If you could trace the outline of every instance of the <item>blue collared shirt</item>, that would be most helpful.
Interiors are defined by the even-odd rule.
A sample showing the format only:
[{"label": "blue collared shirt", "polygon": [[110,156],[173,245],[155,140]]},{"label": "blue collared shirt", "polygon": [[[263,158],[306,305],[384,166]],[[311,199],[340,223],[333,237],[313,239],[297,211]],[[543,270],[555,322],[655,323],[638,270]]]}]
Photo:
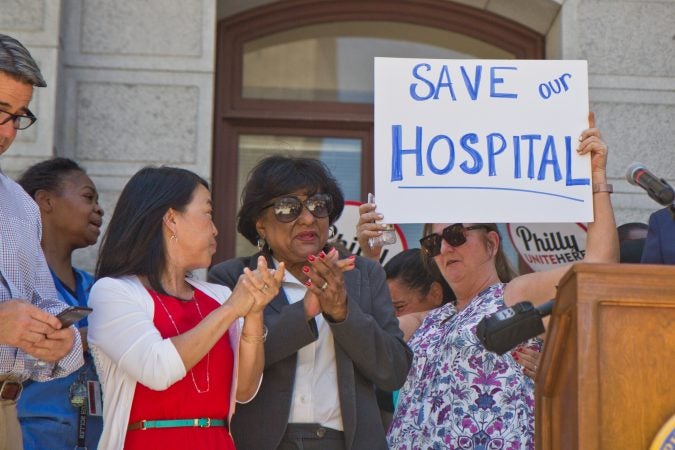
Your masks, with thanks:
[{"label": "blue collared shirt", "polygon": [[[15,298],[24,299],[55,316],[68,306],[59,300],[54,284],[40,245],[41,235],[41,221],[38,207],[20,186],[8,177],[0,169],[0,303]],[[81,342],[79,333],[75,333],[76,340],[72,350],[56,364],[41,362],[16,347],[0,344],[0,375],[12,375],[20,380],[31,379],[42,381],[65,376],[79,368],[84,362]]]}]

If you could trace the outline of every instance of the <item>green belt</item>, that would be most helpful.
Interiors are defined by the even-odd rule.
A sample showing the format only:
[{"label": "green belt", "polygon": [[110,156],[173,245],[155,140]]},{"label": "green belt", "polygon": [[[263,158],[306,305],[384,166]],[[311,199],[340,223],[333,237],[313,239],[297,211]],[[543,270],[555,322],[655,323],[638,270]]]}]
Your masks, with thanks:
[{"label": "green belt", "polygon": [[150,429],[155,428],[194,427],[206,428],[215,427],[226,427],[226,422],[220,419],[200,418],[196,418],[194,419],[159,420],[142,420],[142,421],[129,424],[128,431]]}]

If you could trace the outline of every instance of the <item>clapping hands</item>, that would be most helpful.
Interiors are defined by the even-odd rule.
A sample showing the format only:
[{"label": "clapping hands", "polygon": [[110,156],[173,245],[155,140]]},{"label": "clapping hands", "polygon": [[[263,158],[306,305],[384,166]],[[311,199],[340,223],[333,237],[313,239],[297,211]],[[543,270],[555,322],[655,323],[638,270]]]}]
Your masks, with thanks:
[{"label": "clapping hands", "polygon": [[259,313],[263,311],[266,306],[278,293],[286,270],[283,261],[277,269],[270,269],[264,256],[259,256],[257,267],[254,271],[245,267],[243,273],[239,278],[229,302],[235,309],[238,317],[244,317],[252,313]]}]

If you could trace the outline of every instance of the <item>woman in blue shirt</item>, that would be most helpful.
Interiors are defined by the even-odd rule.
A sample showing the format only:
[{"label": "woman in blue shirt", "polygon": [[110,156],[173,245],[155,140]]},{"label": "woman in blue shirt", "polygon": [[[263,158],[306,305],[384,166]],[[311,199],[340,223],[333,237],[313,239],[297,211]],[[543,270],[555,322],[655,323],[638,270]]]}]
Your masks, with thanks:
[{"label": "woman in blue shirt", "polygon": [[[72,267],[72,253],[77,249],[93,245],[97,242],[102,222],[103,211],[98,202],[98,195],[95,185],[82,168],[72,160],[64,158],[54,158],[31,166],[19,179],[19,183],[36,202],[40,209],[42,224],[42,237],[41,244],[60,299],[69,305],[86,306],[93,278],[88,272]],[[25,450],[39,449],[68,450],[78,447],[96,448],[102,429],[100,391],[97,387],[98,380],[92,358],[87,349],[87,318],[76,324],[80,331],[85,352],[85,365],[67,377],[47,382],[30,382],[26,384],[18,404],[18,412],[22,430]]]}]

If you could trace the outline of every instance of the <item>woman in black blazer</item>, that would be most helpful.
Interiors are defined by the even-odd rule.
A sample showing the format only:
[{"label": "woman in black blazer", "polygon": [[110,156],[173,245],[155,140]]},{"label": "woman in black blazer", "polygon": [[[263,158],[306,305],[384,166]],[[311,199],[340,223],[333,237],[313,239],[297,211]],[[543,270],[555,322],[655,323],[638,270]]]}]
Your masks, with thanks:
[{"label": "woman in black blazer", "polygon": [[[337,183],[323,163],[315,159],[272,156],[261,161],[251,172],[242,197],[242,203],[238,216],[238,231],[258,248],[271,265],[285,264],[286,274],[281,291],[264,310],[264,321],[269,331],[265,345],[265,368],[261,387],[253,402],[239,406],[232,423],[232,431],[237,448],[254,450],[303,448],[308,449],[387,449],[386,441],[375,395],[375,387],[385,390],[395,390],[402,386],[409,369],[411,354],[403,341],[386,284],[384,271],[378,263],[356,256],[344,258],[328,244],[330,227],[340,215],[344,206],[343,195]],[[255,268],[258,255],[221,262],[209,271],[209,281],[233,286],[245,267]]]}]

